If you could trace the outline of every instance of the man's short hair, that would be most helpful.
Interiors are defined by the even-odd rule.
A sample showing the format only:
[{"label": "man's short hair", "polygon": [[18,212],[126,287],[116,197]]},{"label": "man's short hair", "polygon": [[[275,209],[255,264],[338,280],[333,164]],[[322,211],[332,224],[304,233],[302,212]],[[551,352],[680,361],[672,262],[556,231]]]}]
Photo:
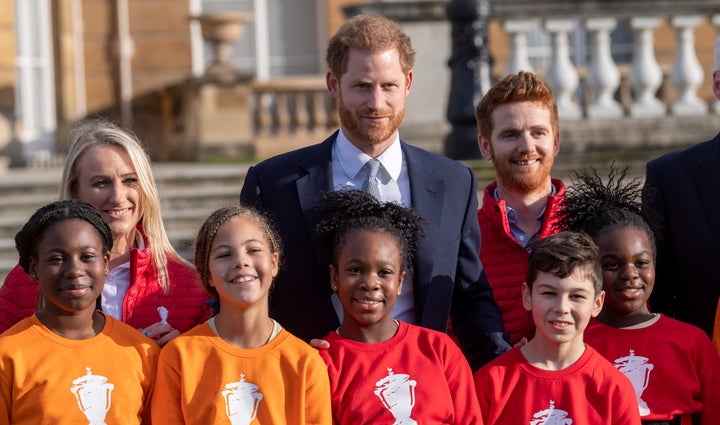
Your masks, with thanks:
[{"label": "man's short hair", "polygon": [[358,15],[347,20],[330,39],[326,53],[326,61],[329,68],[336,77],[340,78],[347,70],[347,64],[350,49],[356,49],[365,52],[374,53],[389,50],[394,48],[398,50],[402,71],[406,74],[411,70],[414,64],[415,52],[412,47],[410,38],[405,34],[397,23],[378,15]]},{"label": "man's short hair", "polygon": [[714,58],[715,64],[714,71],[720,71],[720,36],[718,36],[715,41],[714,50]]},{"label": "man's short hair", "polygon": [[534,74],[530,72],[521,71],[516,74],[511,74],[494,84],[477,105],[475,109],[475,115],[480,135],[490,142],[493,129],[492,114],[496,108],[502,105],[528,101],[537,103],[547,108],[551,115],[551,127],[555,136],[559,133],[559,121],[557,104],[551,88]]},{"label": "man's short hair", "polygon": [[531,244],[531,250],[526,280],[527,287],[532,291],[532,287],[540,272],[551,274],[561,279],[570,276],[578,267],[582,271],[584,276],[588,278],[593,285],[596,297],[602,290],[602,275],[599,249],[590,236],[582,232],[563,231],[555,235],[540,239]]}]

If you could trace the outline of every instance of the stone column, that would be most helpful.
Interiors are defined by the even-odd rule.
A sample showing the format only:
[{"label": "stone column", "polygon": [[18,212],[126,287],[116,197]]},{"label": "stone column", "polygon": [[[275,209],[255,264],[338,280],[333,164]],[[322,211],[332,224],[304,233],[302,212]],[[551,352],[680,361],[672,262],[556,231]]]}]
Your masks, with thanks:
[{"label": "stone column", "polygon": [[620,84],[620,74],[612,58],[610,46],[610,33],[616,26],[616,20],[612,18],[588,18],[584,27],[591,33],[592,40],[591,57],[588,79],[589,86],[593,89],[594,98],[587,108],[588,118],[617,118],[623,115],[622,106],[612,97]]},{"label": "stone column", "polygon": [[514,74],[520,71],[534,72],[529,60],[527,37],[527,33],[540,28],[539,19],[513,19],[504,22],[503,27],[510,37],[511,41],[509,66],[506,70],[506,75]]},{"label": "stone column", "polygon": [[654,31],[660,23],[660,17],[637,17],[631,19],[630,25],[634,32],[633,58],[630,79],[630,83],[634,96],[634,100],[630,110],[630,115],[634,117],[659,117],[666,114],[666,105],[656,97],[656,93],[662,83],[662,71],[656,59],[654,51]]},{"label": "stone column", "polygon": [[547,76],[547,82],[554,92],[557,101],[559,118],[569,120],[578,120],[582,118],[582,112],[579,106],[573,99],[579,83],[579,78],[575,67],[570,59],[569,42],[569,34],[574,28],[574,21],[570,19],[548,19],[545,24],[545,29],[551,34],[552,56]]},{"label": "stone column", "polygon": [[708,105],[697,96],[697,90],[703,81],[704,74],[696,55],[694,44],[694,30],[700,23],[701,17],[697,15],[680,15],[672,18],[671,24],[677,31],[677,51],[676,60],[672,71],[671,78],[678,91],[678,97],[671,107],[673,115],[685,116],[702,115],[707,113]]}]

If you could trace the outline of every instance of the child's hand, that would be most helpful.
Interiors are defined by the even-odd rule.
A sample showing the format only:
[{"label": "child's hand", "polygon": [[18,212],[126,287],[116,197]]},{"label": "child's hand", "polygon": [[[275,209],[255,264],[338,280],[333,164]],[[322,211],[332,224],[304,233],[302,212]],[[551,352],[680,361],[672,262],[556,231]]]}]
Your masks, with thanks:
[{"label": "child's hand", "polygon": [[140,332],[153,339],[157,341],[160,346],[163,346],[172,339],[180,335],[180,332],[172,327],[170,324],[161,321],[153,324],[143,329],[140,329]]},{"label": "child's hand", "polygon": [[330,344],[326,340],[320,339],[311,339],[310,344],[312,347],[318,350],[325,350],[330,348]]}]

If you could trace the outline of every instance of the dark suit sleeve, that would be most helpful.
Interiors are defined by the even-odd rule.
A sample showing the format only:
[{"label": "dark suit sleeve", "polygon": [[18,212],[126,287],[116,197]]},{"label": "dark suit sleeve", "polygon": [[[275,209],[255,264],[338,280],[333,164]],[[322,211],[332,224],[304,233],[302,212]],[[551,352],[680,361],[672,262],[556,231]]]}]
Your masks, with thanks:
[{"label": "dark suit sleeve", "polygon": [[469,177],[471,181],[469,194],[465,208],[464,221],[462,225],[460,245],[451,312],[453,330],[458,337],[464,352],[474,370],[511,348],[504,338],[504,327],[500,310],[494,299],[492,291],[479,258],[480,246],[480,231],[477,215],[478,204],[477,197],[477,184],[474,174],[468,169]]},{"label": "dark suit sleeve", "polygon": [[242,187],[240,195],[240,203],[248,206],[252,206],[258,209],[262,209],[262,204],[259,185],[258,184],[256,171],[254,166],[250,167],[244,179],[243,187]]},{"label": "dark suit sleeve", "polygon": [[647,164],[645,182],[642,193],[642,207],[644,212],[648,216],[655,235],[657,252],[655,264],[656,272],[655,282],[649,303],[651,311],[663,313],[671,317],[674,316],[673,308],[674,304],[674,285],[676,273],[675,258],[673,251],[673,244],[668,227],[665,204],[656,164],[653,160]]}]

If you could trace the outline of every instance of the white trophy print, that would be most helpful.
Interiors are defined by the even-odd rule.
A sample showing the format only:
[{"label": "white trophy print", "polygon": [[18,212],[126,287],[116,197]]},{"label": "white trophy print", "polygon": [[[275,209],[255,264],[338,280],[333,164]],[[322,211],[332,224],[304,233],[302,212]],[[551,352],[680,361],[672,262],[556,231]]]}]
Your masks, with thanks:
[{"label": "white trophy print", "polygon": [[226,414],[232,425],[248,425],[254,420],[257,415],[259,404],[263,398],[263,394],[258,392],[259,386],[245,381],[245,375],[241,374],[240,381],[228,383],[222,393],[226,406]]},{"label": "white trophy print", "polygon": [[629,349],[629,356],[619,358],[614,361],[615,367],[621,371],[631,382],[635,392],[640,413],[640,416],[648,416],[651,412],[646,402],[640,397],[649,384],[650,373],[654,365],[648,362],[649,358],[641,356],[636,356],[633,349]]},{"label": "white trophy print", "polygon": [[111,405],[111,393],[114,389],[114,385],[108,382],[106,377],[92,374],[91,368],[87,366],[85,375],[73,380],[70,391],[74,394],[79,408],[88,420],[89,425],[106,425],[105,419],[108,411]]},{"label": "white trophy print", "polygon": [[161,306],[157,308],[157,310],[161,320],[161,324],[168,325],[167,319],[169,314],[169,310],[165,307]]},{"label": "white trophy print", "polygon": [[530,421],[530,425],[571,425],[574,420],[567,418],[568,412],[555,408],[555,402],[551,399],[549,406],[549,408],[538,412],[533,415],[533,420]]},{"label": "white trophy print", "polygon": [[392,368],[388,368],[388,375],[377,382],[375,387],[374,394],[379,397],[383,404],[391,413],[395,419],[394,425],[415,425],[418,423],[410,417],[415,403],[415,388],[417,384],[415,380],[411,380],[409,375],[405,374],[394,374]]}]

